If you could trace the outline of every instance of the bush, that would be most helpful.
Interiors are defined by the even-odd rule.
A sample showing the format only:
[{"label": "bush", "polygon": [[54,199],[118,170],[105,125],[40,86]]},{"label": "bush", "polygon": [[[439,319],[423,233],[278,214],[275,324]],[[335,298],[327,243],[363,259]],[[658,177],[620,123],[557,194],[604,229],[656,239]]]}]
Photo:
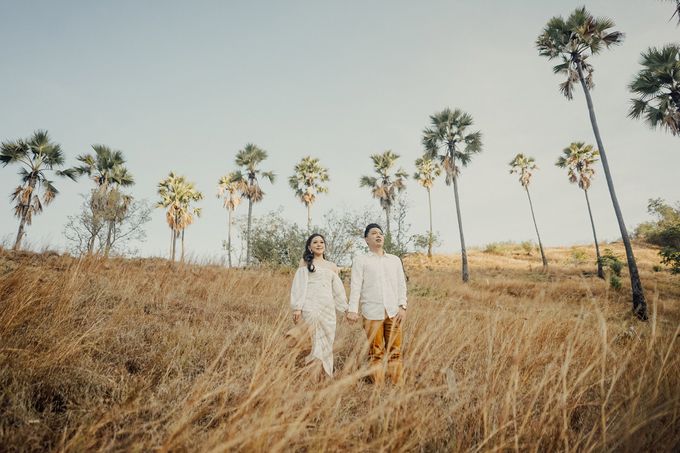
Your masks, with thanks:
[{"label": "bush", "polygon": [[670,266],[671,273],[676,274],[680,274],[680,250],[677,250],[670,247],[665,247],[660,253],[662,259],[661,263]]},{"label": "bush", "polygon": [[611,287],[617,290],[621,288],[621,272],[623,268],[623,262],[615,255],[611,249],[605,248],[600,259],[600,262]]},{"label": "bush", "polygon": [[657,218],[655,221],[647,222],[640,224],[635,231],[635,237],[643,240],[649,243],[663,247],[659,254],[662,258],[661,262],[670,267],[671,273],[680,273],[680,203],[676,203],[675,207],[670,205],[660,198],[655,199],[650,199],[648,203],[648,212]]}]

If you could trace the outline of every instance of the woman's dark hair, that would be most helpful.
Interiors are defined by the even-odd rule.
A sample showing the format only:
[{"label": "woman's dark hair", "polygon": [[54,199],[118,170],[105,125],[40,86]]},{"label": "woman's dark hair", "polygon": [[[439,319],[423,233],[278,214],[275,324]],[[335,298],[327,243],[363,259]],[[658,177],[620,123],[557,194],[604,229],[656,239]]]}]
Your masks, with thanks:
[{"label": "woman's dark hair", "polygon": [[[310,246],[315,237],[321,237],[325,244],[326,240],[325,240],[324,236],[318,233],[314,233],[308,238],[305,245],[305,249],[303,253],[303,259],[305,262],[310,273],[311,272],[315,272],[315,267],[313,263],[314,253],[310,250]],[[326,258],[324,252],[323,256],[324,260]]]}]

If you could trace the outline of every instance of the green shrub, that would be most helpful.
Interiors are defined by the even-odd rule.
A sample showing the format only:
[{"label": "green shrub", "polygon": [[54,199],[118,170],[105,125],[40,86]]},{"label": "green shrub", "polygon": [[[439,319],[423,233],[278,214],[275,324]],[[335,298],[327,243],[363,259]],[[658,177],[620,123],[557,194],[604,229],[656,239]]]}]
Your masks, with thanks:
[{"label": "green shrub", "polygon": [[670,247],[665,247],[660,253],[662,260],[662,264],[670,266],[671,273],[676,274],[680,274],[680,250],[677,250]]},{"label": "green shrub", "polygon": [[585,250],[581,248],[574,247],[571,251],[571,255],[572,263],[576,265],[584,264],[587,260],[587,254]]},{"label": "green shrub", "polygon": [[600,262],[611,287],[616,290],[621,289],[621,272],[623,268],[623,262],[615,255],[611,249],[605,248],[600,259]]}]

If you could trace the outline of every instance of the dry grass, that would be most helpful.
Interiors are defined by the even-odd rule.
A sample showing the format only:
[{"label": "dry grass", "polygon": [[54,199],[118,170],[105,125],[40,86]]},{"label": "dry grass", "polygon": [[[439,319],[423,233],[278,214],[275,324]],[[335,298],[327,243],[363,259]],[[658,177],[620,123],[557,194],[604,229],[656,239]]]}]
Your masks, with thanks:
[{"label": "dry grass", "polygon": [[627,288],[614,292],[594,276],[592,265],[574,264],[572,248],[548,250],[550,273],[540,273],[540,259],[519,253],[497,256],[481,252],[471,252],[471,283],[460,284],[457,258],[411,256],[406,261],[411,306],[405,327],[406,385],[378,389],[364,382],[363,333],[358,326],[339,322],[336,344],[337,376],[316,384],[299,365],[300,351],[288,346],[282,336],[289,327],[288,290],[292,275],[288,270],[229,270],[213,266],[172,266],[161,260],[78,260],[53,254],[12,253],[0,249],[0,449],[80,451],[102,450],[249,451],[391,450],[450,451],[567,451],[572,450],[677,451],[680,446],[680,277],[651,270],[658,261],[655,250],[636,247],[650,308],[650,321],[642,324],[631,316]]}]

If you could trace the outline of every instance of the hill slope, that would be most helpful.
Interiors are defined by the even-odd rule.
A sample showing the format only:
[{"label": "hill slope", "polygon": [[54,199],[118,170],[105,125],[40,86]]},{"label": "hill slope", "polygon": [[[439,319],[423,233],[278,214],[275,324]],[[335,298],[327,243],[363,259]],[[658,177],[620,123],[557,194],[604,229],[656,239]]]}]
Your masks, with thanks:
[{"label": "hill slope", "polygon": [[[509,249],[500,255],[471,251],[471,283],[462,285],[457,257],[406,257],[410,306],[404,330],[405,386],[378,389],[365,382],[363,331],[339,320],[336,345],[336,378],[314,383],[299,362],[304,351],[285,342],[284,333],[289,328],[288,291],[293,271],[282,269],[239,270],[207,266],[174,266],[162,260],[87,260],[0,250],[0,444],[15,450],[232,450],[423,450],[518,449],[567,450],[616,449],[673,451],[680,447],[680,277],[652,270],[659,260],[654,249],[635,247],[650,308],[650,322],[642,323],[632,317],[627,283],[617,292],[595,277],[589,248],[548,249],[550,272],[540,273],[540,258]],[[610,246],[622,257],[621,246]]]}]

